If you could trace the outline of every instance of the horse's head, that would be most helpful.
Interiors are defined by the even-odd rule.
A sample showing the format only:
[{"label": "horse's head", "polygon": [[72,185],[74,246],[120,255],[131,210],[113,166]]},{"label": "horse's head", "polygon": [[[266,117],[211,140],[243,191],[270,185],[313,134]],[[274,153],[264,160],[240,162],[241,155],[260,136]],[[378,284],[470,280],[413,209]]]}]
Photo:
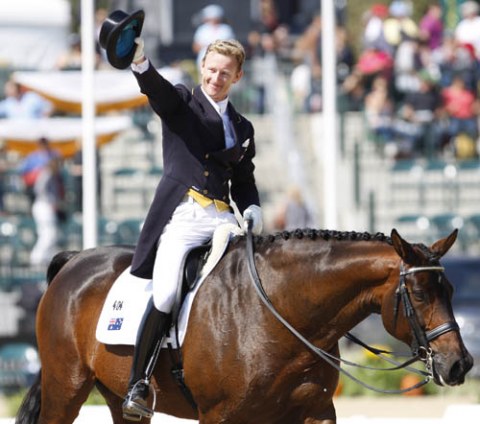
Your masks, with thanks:
[{"label": "horse's head", "polygon": [[393,246],[401,259],[398,275],[398,282],[382,305],[382,317],[386,330],[398,339],[410,345],[414,353],[418,353],[423,359],[435,382],[440,385],[457,385],[463,383],[466,374],[473,366],[473,359],[466,349],[462,340],[453,314],[451,302],[453,288],[446,276],[439,260],[455,242],[458,230],[454,231],[447,237],[436,242],[429,248],[421,244],[411,244],[401,238],[397,231],[393,229],[391,235]]}]

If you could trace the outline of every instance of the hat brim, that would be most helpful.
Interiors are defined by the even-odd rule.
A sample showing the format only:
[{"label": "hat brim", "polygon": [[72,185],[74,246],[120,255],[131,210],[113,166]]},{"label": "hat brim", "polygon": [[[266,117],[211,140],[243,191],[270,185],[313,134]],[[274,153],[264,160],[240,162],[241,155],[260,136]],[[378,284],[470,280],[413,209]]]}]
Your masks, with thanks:
[{"label": "hat brim", "polygon": [[107,59],[112,66],[118,69],[124,69],[131,65],[136,47],[134,40],[141,35],[145,14],[143,10],[134,11],[131,15],[120,10],[116,10],[109,15],[102,25],[99,38],[100,46],[106,50]]}]

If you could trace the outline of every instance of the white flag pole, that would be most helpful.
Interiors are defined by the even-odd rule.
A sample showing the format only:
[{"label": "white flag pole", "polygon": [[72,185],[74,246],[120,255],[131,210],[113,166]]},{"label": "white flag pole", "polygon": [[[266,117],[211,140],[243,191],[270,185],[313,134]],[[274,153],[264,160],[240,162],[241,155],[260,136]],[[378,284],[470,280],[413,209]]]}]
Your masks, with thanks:
[{"label": "white flag pole", "polygon": [[82,146],[83,194],[82,198],[83,220],[83,248],[85,249],[97,246],[97,207],[96,154],[95,123],[94,84],[95,40],[94,13],[94,0],[81,0],[81,28],[82,62]]},{"label": "white flag pole", "polygon": [[323,141],[323,157],[324,171],[323,182],[324,186],[323,190],[324,196],[323,202],[324,212],[324,227],[333,230],[337,229],[338,224],[337,219],[337,165],[338,157],[337,122],[336,81],[336,62],[335,39],[335,7],[334,0],[321,0],[322,30],[322,91],[323,101],[322,128],[324,136]]}]

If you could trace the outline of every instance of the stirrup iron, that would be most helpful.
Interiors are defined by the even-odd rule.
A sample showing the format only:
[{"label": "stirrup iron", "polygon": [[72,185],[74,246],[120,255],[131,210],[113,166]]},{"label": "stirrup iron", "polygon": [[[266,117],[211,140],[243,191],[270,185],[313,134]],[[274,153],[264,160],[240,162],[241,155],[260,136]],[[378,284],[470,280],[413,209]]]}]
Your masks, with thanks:
[{"label": "stirrup iron", "polygon": [[[127,420],[139,422],[143,418],[152,418],[154,413],[156,402],[156,394],[155,390],[151,387],[149,379],[141,379],[136,382],[129,391],[125,400],[122,406],[123,418]],[[133,401],[131,397],[136,388],[138,384],[142,384],[147,386],[149,393],[152,393],[153,400],[151,410],[149,407]]]}]

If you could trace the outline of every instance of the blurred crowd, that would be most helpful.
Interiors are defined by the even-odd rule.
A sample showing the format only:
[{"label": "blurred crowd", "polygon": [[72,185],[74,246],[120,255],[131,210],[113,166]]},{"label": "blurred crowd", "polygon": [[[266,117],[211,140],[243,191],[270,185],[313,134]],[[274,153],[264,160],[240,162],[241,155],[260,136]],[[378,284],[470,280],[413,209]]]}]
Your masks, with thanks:
[{"label": "blurred crowd", "polygon": [[[345,111],[359,111],[364,114],[368,135],[376,144],[380,153],[395,158],[436,157],[477,158],[477,151],[479,103],[480,27],[479,4],[475,1],[465,1],[460,6],[460,16],[455,28],[446,28],[441,3],[431,1],[418,19],[413,19],[413,2],[406,0],[393,0],[387,4],[383,3],[372,4],[362,15],[361,47],[354,46],[350,38],[348,23],[337,22],[335,42],[337,64],[336,73],[340,107]],[[265,74],[262,67],[271,55],[290,65],[290,86],[296,111],[308,113],[322,111],[322,76],[321,53],[322,25],[320,14],[316,14],[299,34],[292,34],[289,27],[279,21],[274,0],[262,0],[260,18],[249,35],[248,45],[253,74],[252,79],[258,90],[257,113],[265,111],[263,95]]]},{"label": "blurred crowd", "polygon": [[[479,101],[480,49],[480,10],[477,1],[464,1],[460,7],[460,18],[454,28],[446,28],[441,3],[430,2],[419,18],[414,20],[412,2],[407,0],[393,0],[387,3],[372,4],[362,15],[362,27],[360,47],[352,42],[347,19],[338,16],[336,29],[337,85],[341,108],[345,111],[361,112],[364,118],[369,138],[374,141],[380,154],[396,158],[439,157],[473,158],[477,156]],[[321,56],[322,22],[320,13],[305,14],[293,25],[285,20],[286,12],[281,10],[282,2],[274,0],[257,0],[246,41],[248,93],[254,93],[249,112],[262,114],[269,111],[266,101],[266,88],[271,76],[268,70],[280,66],[288,77],[295,111],[303,113],[314,113],[322,110],[322,69]],[[191,42],[192,62],[198,64],[206,45],[215,39],[237,37],[235,22],[218,3],[200,9],[194,18],[195,26]],[[5,85],[3,98],[0,102],[0,118],[21,117],[37,118],[55,115],[52,104],[10,79]],[[69,39],[69,47],[58,59],[55,67],[59,70],[81,70],[81,41],[77,33],[72,33]],[[198,66],[191,67],[189,74],[176,63],[169,63],[170,70],[178,81],[195,83]],[[96,69],[109,69],[108,64],[102,51],[97,44]],[[100,8],[96,14],[97,33],[108,14],[107,10]],[[79,211],[78,201],[73,210]]]},{"label": "blurred crowd", "polygon": [[480,27],[479,4],[474,1],[466,1],[460,6],[461,18],[454,29],[445,29],[440,3],[431,2],[417,23],[412,17],[412,3],[394,0],[389,5],[375,4],[365,13],[362,50],[350,74],[340,84],[341,93],[346,95],[350,109],[364,111],[366,122],[371,136],[385,153],[398,158],[451,156],[462,159],[476,157],[476,145],[479,134],[478,123],[479,103],[478,94],[480,47]]}]

